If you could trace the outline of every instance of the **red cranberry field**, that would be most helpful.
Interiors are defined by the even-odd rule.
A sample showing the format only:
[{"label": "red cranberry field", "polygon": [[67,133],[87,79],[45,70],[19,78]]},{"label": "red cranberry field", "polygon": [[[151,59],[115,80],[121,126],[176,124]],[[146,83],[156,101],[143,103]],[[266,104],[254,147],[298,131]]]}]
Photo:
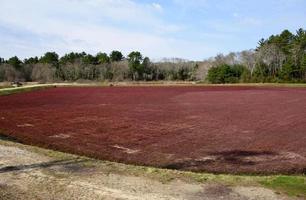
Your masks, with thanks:
[{"label": "red cranberry field", "polygon": [[62,87],[22,93],[0,97],[0,134],[14,138],[24,143],[101,159],[131,164],[151,166],[173,169],[222,173],[257,173],[261,174],[278,173],[306,173],[306,89],[300,88],[260,87],[207,87],[197,86],[193,87],[174,86],[170,87]]}]

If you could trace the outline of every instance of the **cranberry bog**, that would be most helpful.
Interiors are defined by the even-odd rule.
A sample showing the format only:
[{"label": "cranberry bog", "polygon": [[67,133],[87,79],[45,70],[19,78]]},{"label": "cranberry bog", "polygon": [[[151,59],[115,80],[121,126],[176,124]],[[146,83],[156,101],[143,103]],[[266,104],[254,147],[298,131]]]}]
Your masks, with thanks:
[{"label": "cranberry bog", "polygon": [[160,86],[144,87],[60,87],[27,92],[4,96],[0,96],[0,133],[24,143],[101,159],[131,164],[200,172],[229,173],[274,174],[278,173],[289,174],[302,174],[306,172],[306,88],[234,86]]}]

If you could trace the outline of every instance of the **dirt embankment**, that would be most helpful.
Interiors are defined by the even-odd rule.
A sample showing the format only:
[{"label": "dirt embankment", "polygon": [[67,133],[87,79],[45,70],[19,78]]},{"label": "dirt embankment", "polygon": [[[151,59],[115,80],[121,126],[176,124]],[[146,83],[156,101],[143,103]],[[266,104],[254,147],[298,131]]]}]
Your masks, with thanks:
[{"label": "dirt embankment", "polygon": [[164,199],[171,200],[196,200],[200,199],[207,200],[229,199],[234,200],[284,200],[289,198],[278,194],[270,190],[256,186],[229,186],[219,183],[215,183],[211,182],[202,184],[178,179],[174,179],[165,182],[139,175],[128,174],[126,173],[128,166],[118,164],[121,170],[114,170],[115,163],[103,162],[81,157],[44,150],[0,140],[0,199],[3,200],[60,199],[102,199],[113,200],[117,199],[126,200],[160,200]]}]

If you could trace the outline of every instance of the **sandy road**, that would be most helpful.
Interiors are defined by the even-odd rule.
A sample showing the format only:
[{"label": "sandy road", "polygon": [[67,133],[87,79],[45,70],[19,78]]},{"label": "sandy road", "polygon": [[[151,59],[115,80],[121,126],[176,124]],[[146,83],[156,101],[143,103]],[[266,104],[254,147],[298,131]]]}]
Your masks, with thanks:
[{"label": "sandy road", "polygon": [[191,182],[186,182],[178,178],[167,182],[163,182],[142,176],[122,173],[124,167],[118,172],[111,170],[112,166],[105,165],[99,168],[99,164],[94,164],[86,158],[73,156],[50,156],[37,150],[39,148],[26,146],[3,140],[0,139],[0,200],[13,199],[15,200],[22,199],[104,199],[111,200],[116,199],[139,200],[153,200],[157,199],[178,200],[189,199],[194,200],[198,199],[211,200],[225,199],[240,200],[280,200],[289,198],[274,193],[273,191],[264,188],[251,186],[226,186],[219,183],[207,183],[203,184]]}]

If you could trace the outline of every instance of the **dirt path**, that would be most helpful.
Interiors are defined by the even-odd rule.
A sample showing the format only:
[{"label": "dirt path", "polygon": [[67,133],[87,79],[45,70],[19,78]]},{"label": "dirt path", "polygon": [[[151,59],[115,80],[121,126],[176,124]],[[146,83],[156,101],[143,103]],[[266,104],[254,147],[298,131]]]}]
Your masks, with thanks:
[{"label": "dirt path", "polygon": [[29,199],[105,199],[109,200],[114,199],[142,200],[147,199],[151,200],[164,199],[170,200],[179,199],[187,199],[196,200],[200,199],[209,200],[227,199],[240,200],[262,199],[273,200],[289,199],[267,189],[255,186],[228,186],[218,183],[208,183],[202,184],[183,180],[176,178],[165,182],[144,176],[126,173],[128,166],[119,164],[119,168],[115,170],[112,164],[98,164],[103,161],[90,160],[87,158],[74,156],[40,149],[10,142],[0,139],[0,200],[12,199],[16,200],[20,199],[24,200]]}]

